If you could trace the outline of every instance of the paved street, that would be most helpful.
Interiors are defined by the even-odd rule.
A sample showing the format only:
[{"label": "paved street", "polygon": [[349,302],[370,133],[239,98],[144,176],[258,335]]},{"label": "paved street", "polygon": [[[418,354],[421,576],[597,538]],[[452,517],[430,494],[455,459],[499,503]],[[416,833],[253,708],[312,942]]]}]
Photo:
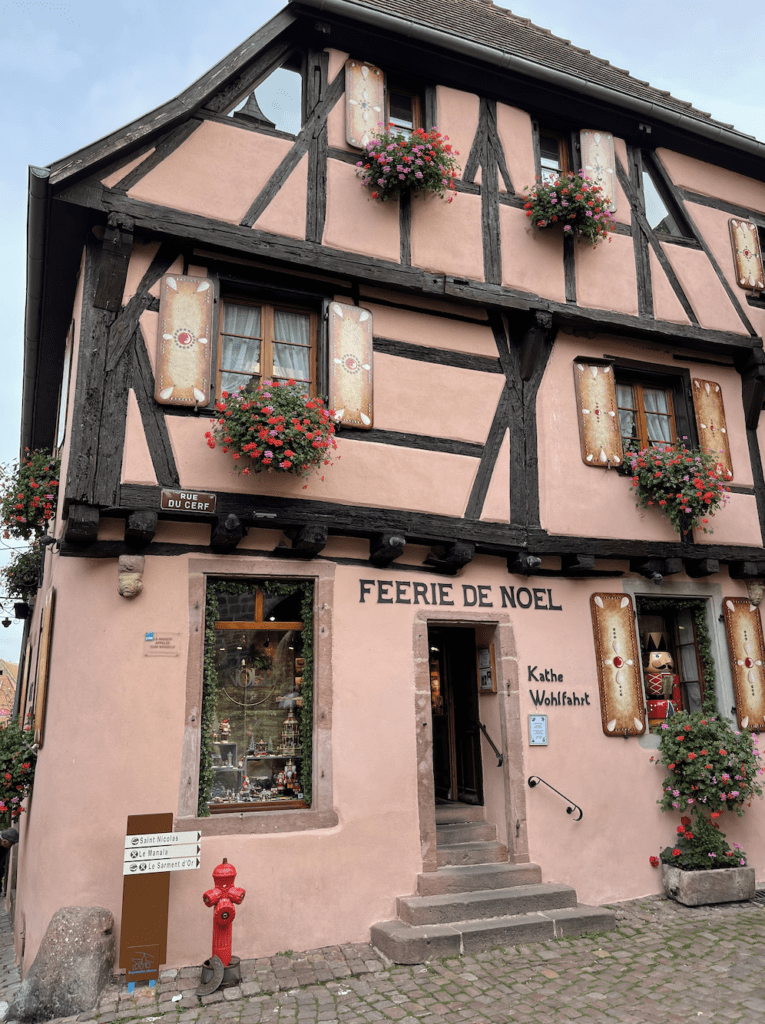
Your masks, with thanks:
[{"label": "paved street", "polygon": [[[400,1024],[559,1024],[570,1021],[633,1024],[682,1024],[704,1020],[734,1024],[760,1024],[765,1018],[765,909],[751,903],[715,908],[687,909],[658,896],[614,905],[620,923],[615,933],[508,948],[406,968],[384,965],[369,945],[346,946],[246,962],[242,987],[220,991],[199,1001],[193,993],[199,978],[198,968],[164,972],[157,992],[143,987],[130,998],[123,987],[105,990],[96,1011],[65,1020],[94,1021],[100,1024],[137,1019],[164,1024],[366,1024],[391,1021]],[[5,999],[19,976],[10,965],[8,920],[0,908],[0,1000]]]}]

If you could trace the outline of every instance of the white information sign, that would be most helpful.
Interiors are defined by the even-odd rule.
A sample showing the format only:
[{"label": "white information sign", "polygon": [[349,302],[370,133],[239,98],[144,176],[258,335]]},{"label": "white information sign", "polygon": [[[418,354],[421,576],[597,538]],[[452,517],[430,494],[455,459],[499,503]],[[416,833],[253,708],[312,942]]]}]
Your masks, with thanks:
[{"label": "white information sign", "polygon": [[535,715],[531,714],[528,716],[529,724],[529,745],[548,745],[548,734],[547,715]]},{"label": "white information sign", "polygon": [[173,859],[192,857],[198,857],[201,853],[201,843],[191,843],[174,846],[149,847],[126,849],[124,859],[127,864],[134,861]]},{"label": "white information sign", "polygon": [[179,832],[133,835],[128,835],[125,839],[125,850],[138,847],[157,846],[175,846],[193,843],[198,843],[201,839],[201,831],[184,831]]},{"label": "white information sign", "polygon": [[123,875],[135,875],[169,871],[176,871],[198,869],[202,860],[197,856],[182,858],[149,860],[135,861],[125,861],[123,865]]}]

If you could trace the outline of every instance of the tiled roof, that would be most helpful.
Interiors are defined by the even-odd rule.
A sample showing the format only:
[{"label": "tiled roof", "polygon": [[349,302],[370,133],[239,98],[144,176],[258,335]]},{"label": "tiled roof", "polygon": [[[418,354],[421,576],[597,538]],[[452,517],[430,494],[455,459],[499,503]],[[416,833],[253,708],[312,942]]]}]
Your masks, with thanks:
[{"label": "tiled roof", "polygon": [[624,93],[704,121],[730,128],[734,127],[712,119],[710,114],[696,109],[690,103],[673,97],[669,92],[658,89],[582,49],[504,8],[496,6],[489,0],[351,0],[355,5],[406,19],[499,50],[580,78],[585,81]]}]

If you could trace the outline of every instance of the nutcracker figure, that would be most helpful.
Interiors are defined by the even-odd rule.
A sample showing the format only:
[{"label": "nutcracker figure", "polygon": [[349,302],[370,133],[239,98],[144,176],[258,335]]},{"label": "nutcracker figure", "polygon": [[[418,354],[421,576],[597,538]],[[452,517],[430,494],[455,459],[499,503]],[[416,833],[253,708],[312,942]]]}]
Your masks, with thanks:
[{"label": "nutcracker figure", "polygon": [[674,664],[663,635],[659,633],[649,633],[644,638],[643,646],[645,659],[644,670],[649,725],[657,725],[677,711],[682,710],[682,703],[679,676],[673,673]]}]

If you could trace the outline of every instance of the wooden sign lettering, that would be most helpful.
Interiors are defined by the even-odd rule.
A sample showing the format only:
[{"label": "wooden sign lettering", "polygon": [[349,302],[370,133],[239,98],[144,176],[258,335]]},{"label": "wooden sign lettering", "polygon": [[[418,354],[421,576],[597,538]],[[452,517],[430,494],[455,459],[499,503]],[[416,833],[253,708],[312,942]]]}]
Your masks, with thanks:
[{"label": "wooden sign lettering", "polygon": [[217,496],[213,493],[162,489],[160,507],[164,510],[172,510],[185,512],[212,513],[216,510]]}]

